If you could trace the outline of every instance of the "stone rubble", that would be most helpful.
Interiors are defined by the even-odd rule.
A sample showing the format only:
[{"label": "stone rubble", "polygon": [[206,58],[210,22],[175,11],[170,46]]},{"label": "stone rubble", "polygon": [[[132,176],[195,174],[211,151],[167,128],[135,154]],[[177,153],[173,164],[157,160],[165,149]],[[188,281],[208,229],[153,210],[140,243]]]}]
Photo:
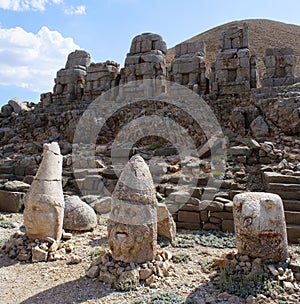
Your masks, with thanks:
[{"label": "stone rubble", "polygon": [[98,278],[101,282],[105,283],[108,288],[115,288],[122,291],[133,290],[137,288],[141,283],[152,288],[157,288],[157,284],[161,278],[172,276],[172,261],[171,263],[172,253],[166,250],[157,248],[155,259],[143,263],[133,263],[135,262],[126,263],[115,260],[112,256],[111,250],[103,250],[97,258],[91,264],[86,273],[87,277],[92,278]]},{"label": "stone rubble", "polygon": [[39,262],[45,262],[49,261],[74,259],[76,257],[71,254],[74,248],[73,240],[71,239],[72,235],[65,233],[62,234],[62,240],[58,241],[50,237],[44,239],[46,240],[34,239],[28,237],[28,235],[20,231],[12,235],[8,241],[0,248],[0,252],[8,255],[11,259],[15,259],[22,262],[30,262],[34,263]]}]

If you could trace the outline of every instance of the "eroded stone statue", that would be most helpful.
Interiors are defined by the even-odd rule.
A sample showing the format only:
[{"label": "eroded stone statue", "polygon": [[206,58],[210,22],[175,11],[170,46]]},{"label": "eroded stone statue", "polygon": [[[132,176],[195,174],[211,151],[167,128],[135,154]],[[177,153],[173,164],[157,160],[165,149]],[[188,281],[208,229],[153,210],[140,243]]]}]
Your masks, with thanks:
[{"label": "eroded stone statue", "polygon": [[141,156],[135,154],[126,165],[119,179],[113,194],[113,200],[111,208],[110,218],[108,222],[108,239],[113,258],[120,261],[142,263],[155,258],[157,241],[157,220],[156,213],[157,201],[152,177],[148,167]]},{"label": "eroded stone statue", "polygon": [[62,156],[58,144],[54,142],[50,144],[44,144],[43,158],[36,175],[25,200],[24,219],[24,223],[27,235],[32,238],[37,239],[44,239],[50,237],[56,240],[60,240],[62,233],[64,210],[64,201],[61,177],[62,175]]},{"label": "eroded stone statue", "polygon": [[283,262],[288,258],[286,224],[284,214],[283,204],[281,199],[278,195],[270,193],[256,192],[251,193],[249,192],[236,195],[233,201],[233,209],[237,247],[239,254],[246,254],[252,257],[260,258],[265,262],[273,262],[271,263]]}]

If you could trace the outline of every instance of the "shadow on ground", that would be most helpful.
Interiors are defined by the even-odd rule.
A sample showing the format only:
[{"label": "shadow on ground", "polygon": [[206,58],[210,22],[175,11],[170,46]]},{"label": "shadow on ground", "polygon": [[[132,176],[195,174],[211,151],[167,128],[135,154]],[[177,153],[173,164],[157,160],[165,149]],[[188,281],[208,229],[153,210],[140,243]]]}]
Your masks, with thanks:
[{"label": "shadow on ground", "polygon": [[25,300],[19,304],[54,304],[79,304],[89,300],[98,300],[110,294],[111,292],[110,290],[106,290],[105,286],[97,280],[92,280],[86,277],[80,277],[82,278],[62,284],[36,294]]}]

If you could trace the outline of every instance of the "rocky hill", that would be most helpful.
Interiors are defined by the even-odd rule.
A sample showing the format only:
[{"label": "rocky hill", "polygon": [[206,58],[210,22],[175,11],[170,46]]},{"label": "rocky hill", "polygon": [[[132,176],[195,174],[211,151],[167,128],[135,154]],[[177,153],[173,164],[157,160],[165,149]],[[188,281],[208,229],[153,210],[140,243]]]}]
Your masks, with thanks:
[{"label": "rocky hill", "polygon": [[[213,62],[216,58],[216,53],[218,49],[219,35],[224,31],[230,27],[237,26],[242,26],[245,22],[248,26],[249,30],[249,39],[250,49],[252,53],[256,54],[258,61],[258,65],[261,76],[265,68],[263,63],[263,59],[265,56],[265,50],[268,48],[288,47],[293,49],[296,56],[297,56],[298,62],[296,73],[298,76],[300,73],[300,26],[292,24],[288,24],[276,21],[263,19],[251,19],[247,20],[233,21],[216,27],[188,39],[184,42],[204,41],[206,45],[206,55],[208,62]],[[169,49],[167,57],[168,63],[172,61],[175,55],[175,47]]]}]

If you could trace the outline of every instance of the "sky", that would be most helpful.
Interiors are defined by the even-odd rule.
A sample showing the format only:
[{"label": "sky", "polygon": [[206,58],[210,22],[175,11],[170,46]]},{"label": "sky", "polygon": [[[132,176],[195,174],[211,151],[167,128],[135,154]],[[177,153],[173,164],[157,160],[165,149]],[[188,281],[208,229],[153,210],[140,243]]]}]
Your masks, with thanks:
[{"label": "sky", "polygon": [[129,50],[131,41],[135,36],[145,32],[151,32],[161,34],[169,48],[189,38],[214,27],[234,20],[253,19],[268,19],[300,25],[300,0],[253,0],[249,1],[217,0],[210,1],[194,0],[50,0],[0,0],[0,107],[5,104],[13,97],[18,97],[23,101],[39,102],[40,94],[46,92],[53,91],[54,80],[57,71],[65,66],[68,54],[78,49],[83,49],[90,53],[94,62],[102,62],[108,59],[116,61],[123,66],[126,55]]}]

